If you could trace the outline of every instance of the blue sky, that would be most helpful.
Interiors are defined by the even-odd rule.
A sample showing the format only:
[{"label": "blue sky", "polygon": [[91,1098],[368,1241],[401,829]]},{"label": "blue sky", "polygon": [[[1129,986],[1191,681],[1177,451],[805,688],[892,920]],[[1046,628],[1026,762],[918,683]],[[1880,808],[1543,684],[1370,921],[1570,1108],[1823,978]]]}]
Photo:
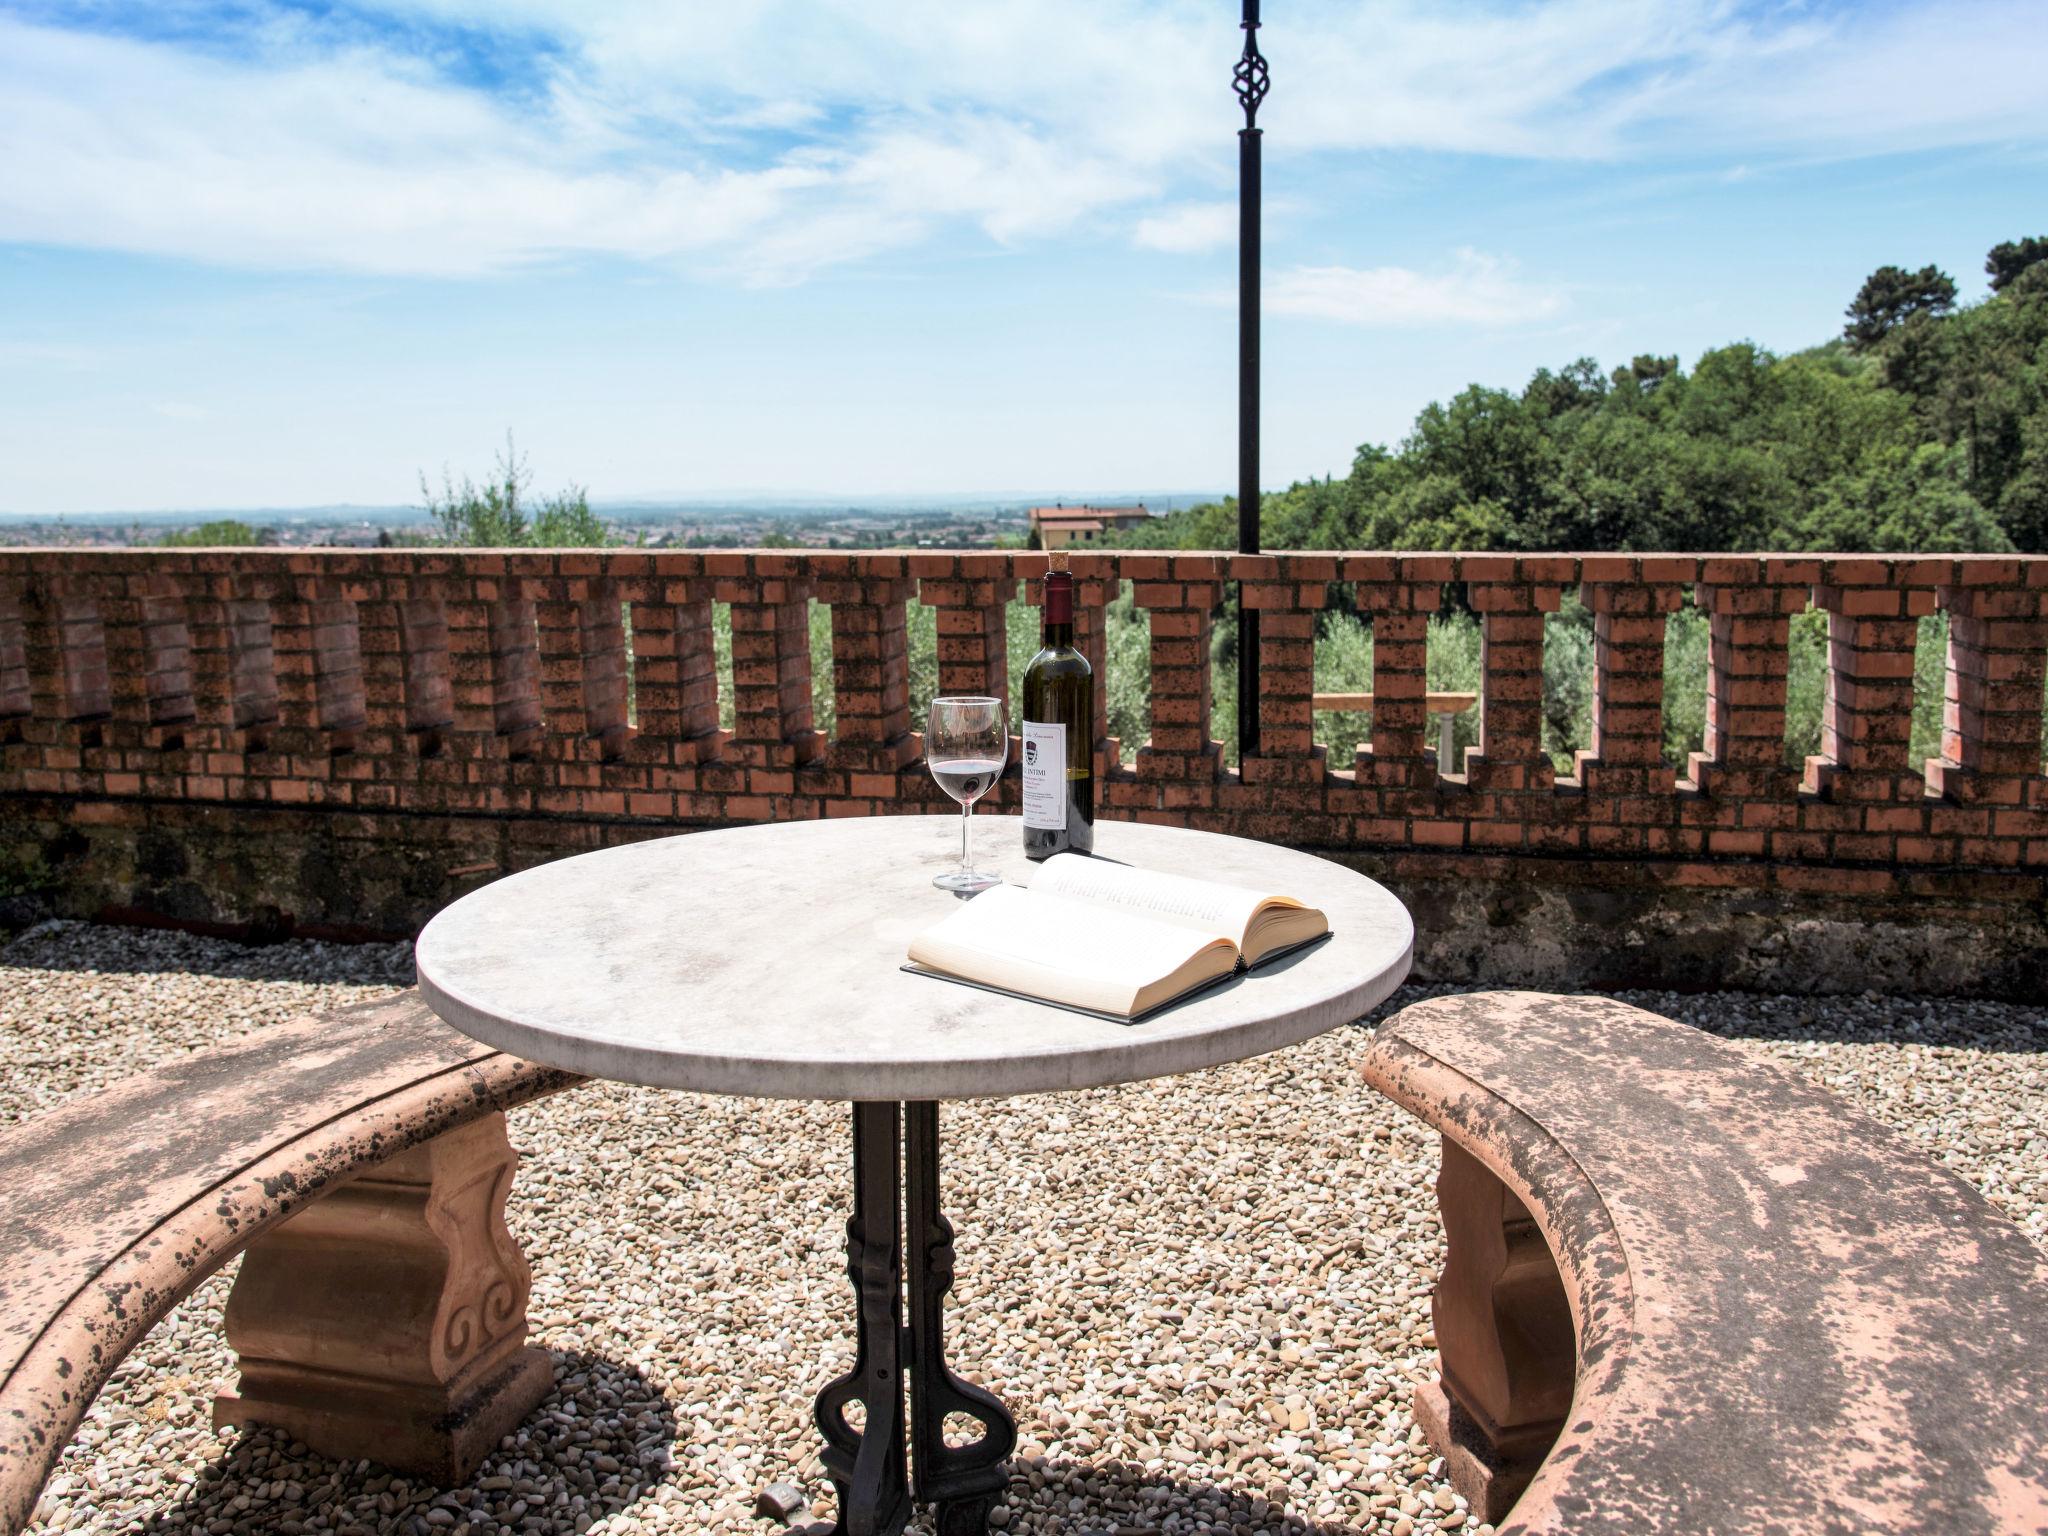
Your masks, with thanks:
[{"label": "blue sky", "polygon": [[[510,428],[545,486],[584,482],[594,497],[1070,493],[1234,483],[1234,0],[614,0],[365,0],[361,3],[0,4],[0,509],[22,512],[408,502],[421,470],[483,471]],[[1937,261],[1974,298],[1991,243],[2048,229],[2048,6],[2037,0],[1739,3],[1734,0],[1267,0],[1266,483],[1345,470],[1358,442],[1398,440],[1421,406],[1474,380],[1516,386],[1538,365],[1701,349],[1740,337],[1788,350],[1825,339],[1870,268]]]}]

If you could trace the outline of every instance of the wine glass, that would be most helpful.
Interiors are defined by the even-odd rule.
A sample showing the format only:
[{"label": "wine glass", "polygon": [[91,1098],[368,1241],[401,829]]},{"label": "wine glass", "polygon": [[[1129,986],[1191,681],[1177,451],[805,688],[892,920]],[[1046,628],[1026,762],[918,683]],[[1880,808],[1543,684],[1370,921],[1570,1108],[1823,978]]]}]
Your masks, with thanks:
[{"label": "wine glass", "polygon": [[994,786],[1003,771],[1007,756],[1008,736],[1006,714],[1001,699],[975,696],[936,697],[931,704],[925,743],[928,764],[937,785],[962,806],[960,869],[935,876],[934,885],[966,898],[1001,883],[1001,875],[974,871],[969,860],[969,822],[973,803]]}]

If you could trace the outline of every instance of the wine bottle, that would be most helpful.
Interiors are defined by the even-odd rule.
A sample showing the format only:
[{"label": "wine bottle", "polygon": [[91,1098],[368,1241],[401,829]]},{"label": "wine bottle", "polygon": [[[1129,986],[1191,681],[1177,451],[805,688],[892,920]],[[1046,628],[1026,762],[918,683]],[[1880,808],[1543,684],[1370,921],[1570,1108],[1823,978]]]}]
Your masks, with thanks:
[{"label": "wine bottle", "polygon": [[1089,662],[1074,646],[1074,586],[1064,550],[1051,553],[1044,583],[1042,646],[1027,665],[1023,681],[1022,768],[1024,847],[1027,857],[1037,861],[1062,852],[1092,852],[1095,809],[1093,776],[1094,738],[1094,680]]}]

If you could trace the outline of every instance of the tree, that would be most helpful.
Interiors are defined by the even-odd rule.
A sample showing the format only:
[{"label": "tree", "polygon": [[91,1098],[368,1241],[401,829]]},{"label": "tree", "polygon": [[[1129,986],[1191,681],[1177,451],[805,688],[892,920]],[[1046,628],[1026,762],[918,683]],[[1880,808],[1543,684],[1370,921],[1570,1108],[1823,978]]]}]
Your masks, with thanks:
[{"label": "tree", "polygon": [[1647,395],[1655,390],[1666,380],[1679,372],[1679,359],[1675,356],[1660,356],[1652,354],[1638,354],[1628,366],[1614,369],[1612,380],[1615,389]]},{"label": "tree", "polygon": [[458,485],[444,467],[443,488],[437,496],[422,472],[420,482],[424,504],[442,543],[474,547],[600,547],[612,542],[609,529],[590,509],[585,488],[572,485],[534,505],[529,514],[531,473],[524,455],[519,454],[509,431],[504,449],[498,454],[492,479],[479,486],[466,475]]},{"label": "tree", "polygon": [[[1521,391],[1473,386],[1423,410],[1399,449],[1362,445],[1347,476],[1305,480],[1263,499],[1263,539],[1272,549],[1633,550],[2048,550],[2048,259],[2021,268],[1990,298],[1956,309],[1952,285],[1940,271],[1875,273],[1851,310],[1869,320],[1880,343],[1866,349],[1843,339],[1784,357],[1745,341],[1703,352],[1689,372],[1673,356],[1643,352],[1608,376],[1588,359],[1535,372]],[[1124,546],[1227,549],[1235,539],[1235,507],[1228,499],[1178,511],[1114,541]]]},{"label": "tree", "polygon": [[1917,314],[1943,315],[1954,309],[1956,286],[1950,277],[1931,264],[1913,273],[1887,264],[1871,274],[1845,312],[1847,319],[1843,334],[1853,350],[1864,351],[1874,347],[1906,320]]},{"label": "tree", "polygon": [[2048,235],[2004,242],[1992,248],[1986,258],[1985,269],[1990,279],[1990,286],[1994,292],[2002,292],[2024,271],[2036,264],[2048,259]]}]

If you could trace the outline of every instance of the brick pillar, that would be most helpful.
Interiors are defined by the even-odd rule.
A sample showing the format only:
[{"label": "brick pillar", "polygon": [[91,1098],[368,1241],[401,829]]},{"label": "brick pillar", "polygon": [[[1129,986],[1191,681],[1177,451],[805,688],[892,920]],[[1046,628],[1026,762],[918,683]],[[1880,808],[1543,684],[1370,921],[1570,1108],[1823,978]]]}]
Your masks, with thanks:
[{"label": "brick pillar", "polygon": [[[588,735],[583,693],[580,649],[582,622],[579,605],[553,596],[537,598],[533,606],[536,624],[539,697],[546,733],[554,741],[581,739]],[[570,756],[583,755],[570,747]]]},{"label": "brick pillar", "polygon": [[1371,619],[1373,646],[1371,743],[1355,757],[1358,783],[1389,789],[1433,787],[1440,769],[1432,743],[1433,723],[1427,711],[1427,628],[1429,618],[1441,607],[1443,582],[1450,575],[1450,563],[1440,557],[1411,558],[1376,556],[1347,558],[1343,563],[1344,576],[1356,582],[1356,608]]},{"label": "brick pillar", "polygon": [[[1001,557],[960,556],[954,557],[912,557],[910,570],[916,576],[920,603],[935,609],[939,694],[990,695],[1004,700],[1006,715],[1014,717],[1013,701],[1009,698],[1009,662],[1007,650],[1007,607],[1018,593],[1018,579]],[[913,730],[922,730],[924,721],[912,721]]]},{"label": "brick pillar", "polygon": [[1761,562],[1709,560],[1705,567],[1710,579],[1695,587],[1695,604],[1708,616],[1710,652],[1703,749],[1691,755],[1688,770],[1691,783],[1704,795],[1734,799],[1789,800],[1798,776],[1784,764],[1790,616],[1806,607],[1807,588],[1766,581],[1757,569]]},{"label": "brick pillar", "polygon": [[607,583],[593,583],[593,594],[578,601],[578,635],[586,729],[599,741],[602,754],[608,760],[621,756],[629,734],[629,685],[624,628],[625,607],[616,589]]},{"label": "brick pillar", "polygon": [[19,722],[19,734],[30,750],[17,756],[23,770],[18,787],[34,792],[74,795],[87,791],[87,752],[98,758],[112,706],[105,640],[97,601],[87,575],[67,573],[43,578],[32,585],[23,628],[24,654],[31,708],[29,716]]},{"label": "brick pillar", "polygon": [[405,752],[409,744],[421,756],[437,756],[455,719],[447,605],[438,582],[418,582],[407,576],[381,572],[371,579],[350,583],[346,590],[353,596],[364,711],[362,750],[378,755]]},{"label": "brick pillar", "polygon": [[480,588],[495,593],[497,583],[463,573],[438,584],[438,596],[447,631],[451,729],[455,736],[481,741],[495,735],[491,634],[491,603],[476,596]]},{"label": "brick pillar", "polygon": [[252,751],[261,747],[257,737],[280,719],[280,688],[274,644],[274,601],[268,596],[239,595],[229,599],[225,606],[230,639],[231,681],[235,724],[249,737]]},{"label": "brick pillar", "polygon": [[318,739],[319,695],[315,675],[313,631],[318,621],[312,610],[327,584],[273,580],[259,574],[253,584],[264,600],[275,692],[274,726],[255,750],[310,756],[325,747]]},{"label": "brick pillar", "polygon": [[[1924,794],[1923,776],[1908,763],[1913,702],[1913,669],[1919,617],[1935,609],[1935,589],[1878,584],[1889,577],[1883,561],[1832,561],[1835,582],[1814,587],[1813,601],[1829,615],[1829,667],[1822,723],[1821,754],[1807,758],[1803,787],[1830,800],[1912,802]],[[1858,576],[1872,584],[1848,584]]]},{"label": "brick pillar", "polygon": [[101,720],[112,714],[112,696],[105,639],[96,596],[84,579],[71,575],[43,579],[37,599],[29,605],[24,628],[24,655],[33,715],[39,720],[65,723]]},{"label": "brick pillar", "polygon": [[130,576],[112,572],[94,581],[94,599],[100,611],[100,636],[106,648],[106,698],[109,702],[109,721],[104,739],[111,749],[135,750],[159,744],[152,728],[156,714],[152,689],[156,672],[145,608],[151,576],[139,571]]},{"label": "brick pillar", "polygon": [[192,719],[189,643],[180,603],[160,579],[139,571],[131,575],[106,577],[101,584],[100,608],[108,663],[113,736],[108,743],[129,750],[170,748],[181,744],[183,726]]},{"label": "brick pillar", "polygon": [[0,720],[17,720],[30,714],[32,701],[27,654],[26,622],[22,604],[21,585],[17,582],[0,582]]},{"label": "brick pillar", "polygon": [[67,583],[58,596],[62,665],[68,718],[78,721],[104,718],[111,713],[111,686],[104,634],[96,599],[88,586]]},{"label": "brick pillar", "polygon": [[728,738],[719,726],[719,706],[713,634],[713,581],[702,576],[655,580],[631,605],[635,691],[637,702],[636,750],[675,764],[694,763],[716,757]]},{"label": "brick pillar", "polygon": [[1125,563],[1134,575],[1134,601],[1149,612],[1151,727],[1149,739],[1137,754],[1135,769],[1138,780],[1181,788],[1163,795],[1163,806],[1214,803],[1214,786],[1223,764],[1219,743],[1211,738],[1212,679],[1211,656],[1212,615],[1222,599],[1223,587],[1218,560],[1208,555],[1130,556]]},{"label": "brick pillar", "polygon": [[518,580],[507,584],[502,599],[488,605],[488,647],[492,730],[506,741],[511,755],[524,756],[536,753],[546,729],[542,704],[537,604],[528,592],[528,583]]},{"label": "brick pillar", "polygon": [[1259,751],[1239,763],[1244,784],[1320,785],[1327,773],[1325,749],[1313,741],[1314,648],[1318,613],[1326,606],[1328,583],[1337,576],[1337,560],[1326,556],[1235,556],[1228,565],[1239,581],[1240,603],[1260,613],[1259,683]]},{"label": "brick pillar", "polygon": [[[1075,579],[1075,646],[1089,663],[1096,684],[1092,692],[1094,719],[1095,766],[1098,788],[1098,808],[1103,803],[1103,785],[1121,766],[1121,742],[1109,735],[1107,721],[1108,676],[1106,607],[1120,595],[1121,583],[1115,558],[1102,555],[1072,556],[1071,569]],[[1042,582],[1036,599],[1042,605]]]},{"label": "brick pillar", "polygon": [[1682,603],[1684,588],[1674,582],[1591,582],[1581,586],[1581,600],[1594,615],[1595,669],[1590,749],[1575,754],[1575,775],[1588,793],[1667,794],[1674,789],[1675,772],[1662,758],[1664,660],[1667,619]]},{"label": "brick pillar", "polygon": [[183,601],[168,583],[157,578],[140,600],[140,605],[148,679],[151,724],[175,735],[195,718],[195,708],[192,675],[192,643]]},{"label": "brick pillar", "polygon": [[189,636],[195,728],[186,745],[231,752],[261,750],[279,715],[279,693],[275,664],[271,602],[232,574],[199,572],[182,573],[179,579]]},{"label": "brick pillar", "polygon": [[729,755],[752,768],[786,769],[821,758],[825,749],[824,735],[813,728],[807,582],[797,575],[798,562],[789,557],[751,556],[753,575],[720,579],[716,588],[718,598],[730,604],[736,728]]},{"label": "brick pillar", "polygon": [[178,572],[172,578],[187,631],[189,670],[193,707],[193,725],[186,738],[187,749],[226,748],[234,728],[232,639],[224,596],[217,590],[216,579],[193,573]]},{"label": "brick pillar", "polygon": [[1482,624],[1482,668],[1480,737],[1477,749],[1466,754],[1465,783],[1474,790],[1527,790],[1552,788],[1555,781],[1554,767],[1541,742],[1545,614],[1559,609],[1562,587],[1525,581],[1484,581],[1468,579],[1468,597]]},{"label": "brick pillar", "polygon": [[288,734],[277,744],[302,753],[353,751],[368,720],[357,611],[334,581],[299,578],[286,587],[272,610],[274,659],[279,692],[278,725]]},{"label": "brick pillar", "polygon": [[425,755],[434,752],[454,722],[454,710],[449,627],[445,604],[438,596],[412,596],[395,605],[400,653],[395,675],[403,703],[403,727]]},{"label": "brick pillar", "polygon": [[812,588],[815,598],[830,605],[831,614],[836,730],[829,757],[836,767],[869,772],[893,772],[915,761],[922,747],[910,719],[906,604],[918,594],[902,557],[877,557],[819,557],[824,569],[838,574],[821,575]]},{"label": "brick pillar", "polygon": [[622,601],[608,583],[575,580],[561,584],[562,596],[551,595],[535,604],[539,652],[541,705],[547,731],[571,758],[612,760],[622,755],[627,737]]},{"label": "brick pillar", "polygon": [[1942,795],[1963,803],[2026,806],[2031,787],[2038,805],[2048,806],[2041,757],[2044,659],[2048,659],[2048,588],[2018,588],[2019,571],[2015,564],[2012,587],[1954,586],[1941,589],[1940,600],[1950,619],[1941,756],[1926,762],[1926,781]]},{"label": "brick pillar", "polygon": [[[410,585],[404,577],[391,576],[368,582],[351,583],[350,590],[357,594],[354,606],[364,708],[362,750],[379,755],[403,750],[409,734],[406,639],[402,614],[405,604],[396,596]],[[442,648],[445,653],[445,624]]]}]

